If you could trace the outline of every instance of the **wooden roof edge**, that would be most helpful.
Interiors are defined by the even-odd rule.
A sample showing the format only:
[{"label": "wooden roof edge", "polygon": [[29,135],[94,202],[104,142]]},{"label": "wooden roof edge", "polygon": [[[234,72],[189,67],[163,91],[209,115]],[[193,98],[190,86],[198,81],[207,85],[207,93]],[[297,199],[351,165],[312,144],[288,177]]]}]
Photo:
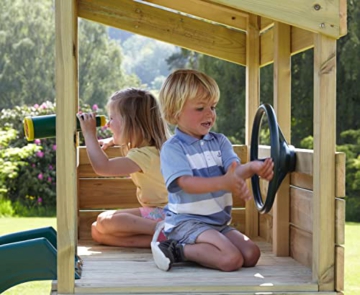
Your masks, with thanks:
[{"label": "wooden roof edge", "polygon": [[287,24],[316,33],[323,34],[337,39],[343,36],[347,33],[347,0],[336,0],[332,1],[320,0],[316,2],[312,0],[289,0],[285,1],[281,0],[244,0],[240,1],[236,0],[202,0],[204,1],[219,4],[237,9],[241,11],[246,12]]}]

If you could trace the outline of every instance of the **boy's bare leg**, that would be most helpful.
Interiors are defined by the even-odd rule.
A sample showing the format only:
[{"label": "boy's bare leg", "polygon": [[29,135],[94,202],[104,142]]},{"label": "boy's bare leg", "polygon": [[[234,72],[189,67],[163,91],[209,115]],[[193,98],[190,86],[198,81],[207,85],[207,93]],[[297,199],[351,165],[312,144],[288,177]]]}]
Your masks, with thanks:
[{"label": "boy's bare leg", "polygon": [[243,266],[244,260],[241,253],[237,247],[224,235],[215,230],[207,230],[198,236],[195,244],[189,244],[185,245],[184,250],[185,257],[189,260],[196,262],[204,266],[211,268],[218,269],[224,271],[232,271],[240,269]]},{"label": "boy's bare leg", "polygon": [[225,235],[237,248],[241,253],[244,260],[243,267],[251,267],[256,265],[260,257],[261,253],[261,252],[258,246],[251,240],[245,235],[240,232],[236,230],[228,231]]}]

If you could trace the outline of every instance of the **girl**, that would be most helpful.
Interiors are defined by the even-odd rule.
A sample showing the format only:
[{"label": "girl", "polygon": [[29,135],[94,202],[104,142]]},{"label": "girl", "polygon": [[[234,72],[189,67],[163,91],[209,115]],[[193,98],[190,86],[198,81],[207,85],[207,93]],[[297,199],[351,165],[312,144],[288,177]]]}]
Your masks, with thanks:
[{"label": "girl", "polygon": [[[89,159],[94,170],[97,174],[104,176],[123,176],[130,175],[137,188],[137,198],[142,207],[133,209],[105,211],[97,216],[97,221],[92,224],[92,237],[96,242],[107,245],[129,247],[149,247],[157,222],[164,219],[163,206],[167,205],[167,191],[160,170],[159,150],[168,137],[169,133],[165,122],[162,118],[157,101],[152,94],[144,90],[131,88],[115,92],[111,97],[107,105],[109,120],[107,125],[113,133],[113,137],[103,142],[97,140],[96,131],[95,113],[77,113],[86,145]],[[109,159],[103,150],[112,145],[120,145],[124,150],[126,156]],[[102,149],[99,144],[102,144]]]}]

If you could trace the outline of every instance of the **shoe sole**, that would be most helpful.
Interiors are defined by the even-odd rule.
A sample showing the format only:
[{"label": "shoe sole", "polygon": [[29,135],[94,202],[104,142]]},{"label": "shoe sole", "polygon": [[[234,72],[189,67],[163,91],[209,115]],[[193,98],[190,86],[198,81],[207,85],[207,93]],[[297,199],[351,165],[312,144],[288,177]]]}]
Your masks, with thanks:
[{"label": "shoe sole", "polygon": [[169,258],[164,255],[164,254],[158,246],[161,243],[157,242],[151,242],[151,247],[152,253],[156,266],[160,269],[164,271],[169,271],[171,267],[171,262]]}]

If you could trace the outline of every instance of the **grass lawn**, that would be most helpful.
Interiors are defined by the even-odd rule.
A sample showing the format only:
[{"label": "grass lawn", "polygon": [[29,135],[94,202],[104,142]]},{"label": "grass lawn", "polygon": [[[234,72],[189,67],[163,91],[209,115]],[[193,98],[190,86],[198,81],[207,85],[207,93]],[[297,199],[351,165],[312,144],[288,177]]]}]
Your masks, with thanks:
[{"label": "grass lawn", "polygon": [[[360,240],[360,223],[346,223],[345,230],[345,291],[345,295],[360,295],[360,275],[359,271],[360,267],[360,248],[358,244]],[[56,218],[0,218],[0,235],[36,228],[48,226],[52,226],[56,229]],[[4,295],[16,295],[20,294],[33,295],[49,295],[51,288],[51,281],[38,281],[34,282],[29,282],[18,285],[11,288],[2,293]]]}]

